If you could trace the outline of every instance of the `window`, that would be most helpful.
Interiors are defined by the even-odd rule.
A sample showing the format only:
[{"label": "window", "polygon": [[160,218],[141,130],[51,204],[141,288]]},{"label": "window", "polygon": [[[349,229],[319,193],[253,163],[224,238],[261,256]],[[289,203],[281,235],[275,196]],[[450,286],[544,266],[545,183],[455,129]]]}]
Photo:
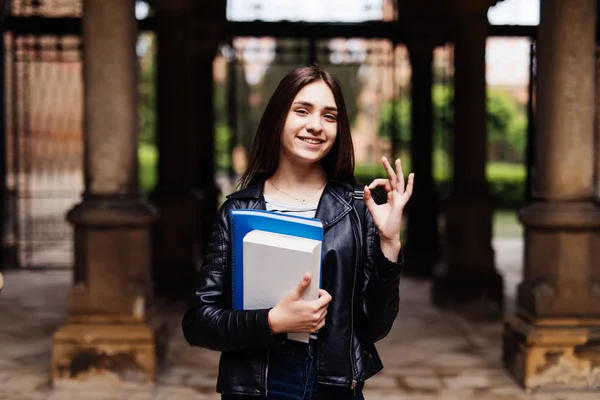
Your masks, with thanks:
[{"label": "window", "polygon": [[540,16],[540,0],[505,0],[490,8],[488,13],[488,17],[490,24],[495,25],[538,25]]},{"label": "window", "polygon": [[227,9],[227,18],[231,21],[292,21],[315,22],[354,22],[377,21],[384,19],[384,8],[388,13],[392,8],[388,6],[396,0],[305,0],[301,1],[295,0],[228,0]]}]

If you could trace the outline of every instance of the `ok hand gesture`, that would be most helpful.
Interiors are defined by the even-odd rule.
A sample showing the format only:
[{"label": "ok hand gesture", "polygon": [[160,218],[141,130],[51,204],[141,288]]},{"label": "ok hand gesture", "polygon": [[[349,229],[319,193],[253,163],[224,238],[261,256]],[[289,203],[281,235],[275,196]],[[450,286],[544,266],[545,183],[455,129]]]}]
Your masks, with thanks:
[{"label": "ok hand gesture", "polygon": [[[413,172],[408,177],[408,183],[405,189],[405,182],[400,159],[397,159],[395,163],[395,170],[390,164],[386,157],[382,157],[382,163],[388,175],[388,179],[381,178],[375,180],[369,185],[365,187],[364,192],[366,205],[379,232],[382,252],[391,260],[395,262],[401,246],[400,239],[400,233],[403,211],[413,192],[414,178]],[[371,191],[379,186],[384,186],[387,194],[387,202],[383,204],[379,205],[373,199]]]}]

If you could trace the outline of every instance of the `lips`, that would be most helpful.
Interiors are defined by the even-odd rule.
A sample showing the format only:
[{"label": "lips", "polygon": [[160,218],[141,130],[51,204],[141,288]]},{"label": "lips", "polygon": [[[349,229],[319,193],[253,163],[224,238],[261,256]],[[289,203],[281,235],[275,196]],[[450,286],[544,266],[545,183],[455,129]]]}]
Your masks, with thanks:
[{"label": "lips", "polygon": [[297,138],[306,143],[315,145],[324,143],[324,140],[319,139],[302,137],[299,137]]}]

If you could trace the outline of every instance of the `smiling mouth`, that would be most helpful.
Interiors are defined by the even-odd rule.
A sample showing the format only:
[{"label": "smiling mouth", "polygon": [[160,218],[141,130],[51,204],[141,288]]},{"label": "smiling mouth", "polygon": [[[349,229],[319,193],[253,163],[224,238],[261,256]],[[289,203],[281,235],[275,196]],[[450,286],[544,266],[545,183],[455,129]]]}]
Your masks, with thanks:
[{"label": "smiling mouth", "polygon": [[312,144],[319,144],[324,143],[324,141],[319,139],[307,138],[299,137],[297,138],[307,143]]}]

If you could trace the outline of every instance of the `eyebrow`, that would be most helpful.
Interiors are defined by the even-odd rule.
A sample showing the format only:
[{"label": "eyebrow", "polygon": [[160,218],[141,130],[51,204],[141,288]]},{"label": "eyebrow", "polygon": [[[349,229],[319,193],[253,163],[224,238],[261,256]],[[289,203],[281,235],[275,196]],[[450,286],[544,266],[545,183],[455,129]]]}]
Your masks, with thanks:
[{"label": "eyebrow", "polygon": [[[302,105],[313,108],[315,106],[311,103],[306,101],[297,101],[292,104],[297,104]],[[335,107],[329,106],[327,106],[323,108],[325,109],[325,110],[337,112],[339,110]]]}]

